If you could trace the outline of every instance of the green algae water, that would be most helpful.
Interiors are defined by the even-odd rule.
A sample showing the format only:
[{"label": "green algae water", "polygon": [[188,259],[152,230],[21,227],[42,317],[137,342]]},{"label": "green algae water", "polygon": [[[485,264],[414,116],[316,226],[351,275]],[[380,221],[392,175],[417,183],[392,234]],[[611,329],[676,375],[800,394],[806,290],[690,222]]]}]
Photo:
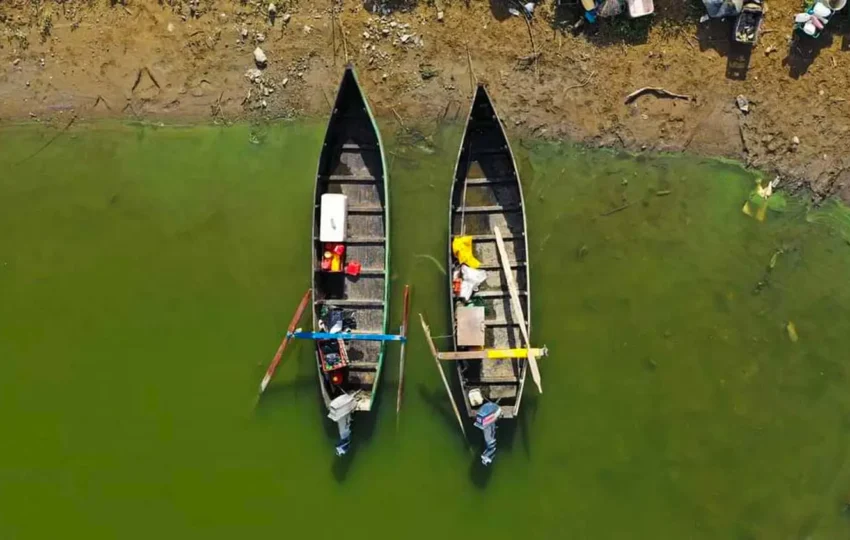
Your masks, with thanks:
[{"label": "green algae water", "polygon": [[[390,347],[377,414],[355,418],[354,452],[340,461],[332,453],[337,428],[323,417],[310,346],[299,342],[289,350],[268,392],[257,402],[257,386],[309,281],[312,181],[325,126],[320,122],[262,128],[230,127],[75,126],[46,147],[55,133],[34,127],[7,127],[0,134],[0,538],[402,538],[424,534],[455,538],[556,538],[833,539],[850,537],[850,391],[846,352],[850,346],[850,251],[844,209],[812,212],[795,200],[761,224],[740,212],[755,179],[732,165],[677,157],[640,159],[557,144],[514,140],[528,208],[533,288],[532,338],[552,351],[541,363],[544,395],[527,386],[523,414],[517,424],[502,423],[495,466],[480,467],[481,434],[469,425],[469,444],[461,438],[418,325],[412,324],[407,360],[405,401],[400,420],[394,414],[398,348]],[[448,334],[445,300],[446,204],[461,130],[449,127],[425,142],[389,137],[392,219],[393,326],[398,326],[403,284],[413,284],[412,313],[425,313],[436,335]],[[793,343],[786,328],[791,321],[799,338]]]}]

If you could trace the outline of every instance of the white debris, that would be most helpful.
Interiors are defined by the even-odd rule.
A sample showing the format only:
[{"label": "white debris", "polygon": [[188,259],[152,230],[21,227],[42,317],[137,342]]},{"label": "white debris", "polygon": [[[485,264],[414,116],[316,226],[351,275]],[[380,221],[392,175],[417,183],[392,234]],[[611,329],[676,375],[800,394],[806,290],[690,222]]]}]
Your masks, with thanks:
[{"label": "white debris", "polygon": [[249,32],[247,28],[246,27],[242,27],[241,32],[241,36],[243,40],[248,38]]},{"label": "white debris", "polygon": [[738,95],[736,98],[736,102],[737,106],[741,112],[745,113],[749,113],[749,102],[746,97],[742,95]]},{"label": "white debris", "polygon": [[444,17],[444,12],[441,10],[437,12],[437,20],[440,22],[442,22]]},{"label": "white debris", "polygon": [[401,43],[403,44],[408,42],[412,36],[408,34],[403,34],[400,38]]},{"label": "white debris", "polygon": [[267,103],[265,99],[263,100],[262,100],[261,104],[263,108],[266,108],[267,107]]},{"label": "white debris", "polygon": [[20,62],[20,60],[21,59],[18,58],[14,59],[13,64],[13,65],[17,66]]},{"label": "white debris", "polygon": [[706,14],[705,14],[700,18],[699,22],[702,23],[704,23],[708,21],[709,20],[709,16]]},{"label": "white debris", "polygon": [[257,33],[255,36],[256,41],[259,43],[260,43],[264,42],[266,38],[264,34],[262,33]]},{"label": "white debris", "polygon": [[175,28],[173,23],[169,22],[167,26],[167,30],[170,34],[171,33],[173,32]]},{"label": "white debris", "polygon": [[245,77],[252,83],[258,80],[262,77],[262,73],[259,69],[255,68],[248,69],[245,74]]},{"label": "white debris", "polygon": [[791,141],[793,145],[797,146],[798,145],[800,144],[800,140],[798,136],[793,136]]},{"label": "white debris", "polygon": [[310,34],[312,30],[312,27],[305,25],[303,28],[303,32],[306,34]]},{"label": "white debris", "polygon": [[267,63],[267,58],[263,50],[258,46],[253,52],[255,62],[259,68],[264,68]]},{"label": "white debris", "polygon": [[291,14],[287,13],[285,13],[282,18],[282,20],[284,24],[288,23],[291,18]]},{"label": "white debris", "polygon": [[282,87],[286,87],[287,84],[289,80],[288,78],[284,78],[280,83]]}]

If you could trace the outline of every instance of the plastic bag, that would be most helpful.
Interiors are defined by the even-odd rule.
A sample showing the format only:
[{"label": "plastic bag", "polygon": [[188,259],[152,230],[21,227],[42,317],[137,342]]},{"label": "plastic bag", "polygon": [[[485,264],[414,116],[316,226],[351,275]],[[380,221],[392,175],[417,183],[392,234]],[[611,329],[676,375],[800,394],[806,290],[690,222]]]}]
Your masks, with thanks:
[{"label": "plastic bag", "polygon": [[709,17],[716,18],[722,18],[737,15],[741,11],[743,4],[743,0],[702,0],[705,6]]},{"label": "plastic bag", "polygon": [[605,0],[602,4],[598,9],[598,13],[600,17],[613,17],[618,15],[622,13],[622,6],[619,0]]},{"label": "plastic bag", "polygon": [[469,266],[463,265],[461,268],[462,282],[461,280],[460,297],[466,302],[478,288],[480,284],[486,280],[487,276],[487,272],[483,270],[471,268]]}]

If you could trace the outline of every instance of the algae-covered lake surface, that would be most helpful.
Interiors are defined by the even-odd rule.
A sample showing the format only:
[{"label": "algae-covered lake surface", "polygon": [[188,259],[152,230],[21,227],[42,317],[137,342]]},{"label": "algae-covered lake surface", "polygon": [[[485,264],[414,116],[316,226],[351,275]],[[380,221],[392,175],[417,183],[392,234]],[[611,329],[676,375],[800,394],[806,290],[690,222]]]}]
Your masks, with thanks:
[{"label": "algae-covered lake surface", "polygon": [[[390,348],[377,414],[355,419],[354,453],[341,461],[334,456],[335,426],[324,418],[308,343],[291,348],[267,393],[257,402],[257,386],[308,283],[312,185],[325,125],[310,122],[261,127],[76,126],[39,152],[55,133],[30,125],[0,131],[0,538],[238,538],[259,535],[292,538],[376,538],[436,535],[448,538],[849,538],[850,392],[847,366],[850,344],[848,215],[839,207],[815,213],[795,199],[760,223],[740,212],[755,178],[733,165],[684,157],[635,158],[561,144],[514,140],[528,208],[533,288],[533,338],[552,352],[541,364],[545,394],[528,385],[521,420],[503,424],[496,463],[486,471],[478,464],[482,435],[470,425],[468,446],[461,437],[419,328],[412,327],[407,359],[405,403],[398,424],[394,410],[398,348]],[[413,313],[424,312],[436,335],[448,334],[445,300],[446,205],[461,129],[450,126],[423,143],[387,136],[391,163],[393,327],[399,323],[402,286],[413,284]]]}]

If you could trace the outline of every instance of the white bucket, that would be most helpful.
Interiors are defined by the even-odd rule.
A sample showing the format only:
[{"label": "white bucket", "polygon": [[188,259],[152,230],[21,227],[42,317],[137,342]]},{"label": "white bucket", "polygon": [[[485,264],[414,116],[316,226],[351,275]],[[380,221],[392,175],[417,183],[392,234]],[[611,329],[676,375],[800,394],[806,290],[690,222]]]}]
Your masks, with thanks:
[{"label": "white bucket", "polygon": [[[818,1],[814,6],[812,11],[814,15],[824,20],[828,19],[832,15],[832,10],[824,3]],[[827,2],[831,0],[824,0],[824,2]],[[847,1],[845,0],[835,0],[838,1]]]}]

